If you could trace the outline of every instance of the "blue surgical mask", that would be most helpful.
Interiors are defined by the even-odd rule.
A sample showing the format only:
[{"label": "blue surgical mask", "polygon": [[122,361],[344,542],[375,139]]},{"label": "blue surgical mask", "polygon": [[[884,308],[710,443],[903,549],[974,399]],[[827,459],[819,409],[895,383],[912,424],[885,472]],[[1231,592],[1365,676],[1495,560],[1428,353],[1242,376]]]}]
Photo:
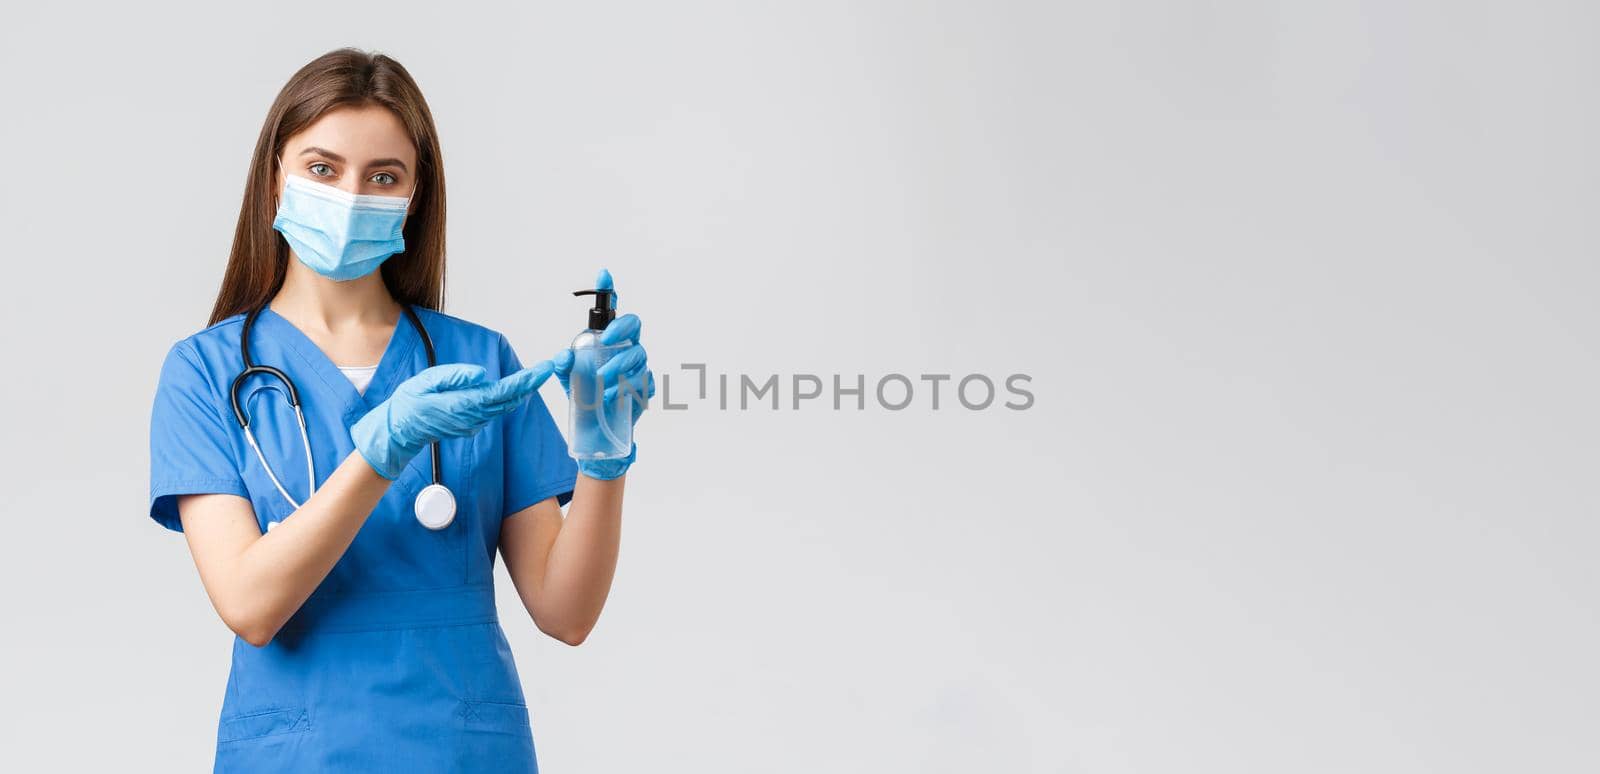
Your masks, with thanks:
[{"label": "blue surgical mask", "polygon": [[273,227],[282,234],[300,261],[323,276],[339,281],[352,280],[372,273],[389,257],[405,249],[402,228],[410,197],[351,194],[339,188],[285,172],[283,189]]}]

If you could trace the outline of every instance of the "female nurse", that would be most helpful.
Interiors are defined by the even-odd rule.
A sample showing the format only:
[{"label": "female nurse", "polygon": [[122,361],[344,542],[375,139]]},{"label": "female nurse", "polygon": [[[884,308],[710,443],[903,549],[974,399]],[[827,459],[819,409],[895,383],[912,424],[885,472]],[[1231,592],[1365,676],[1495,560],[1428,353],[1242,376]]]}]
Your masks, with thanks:
[{"label": "female nurse", "polygon": [[[152,418],[150,514],[161,525],[184,533],[213,608],[236,636],[217,730],[215,771],[537,771],[525,695],[494,604],[493,569],[497,550],[538,629],[572,646],[583,642],[602,610],[616,566],[626,471],[635,457],[574,462],[537,388],[553,373],[567,386],[571,352],[525,367],[502,334],[440,311],[445,269],[445,189],[439,142],[427,104],[406,69],[387,57],[345,48],[322,56],[295,73],[273,102],[254,151],[232,248],[209,326],[173,345],[162,367]],[[654,390],[634,315],[622,315],[604,329],[604,343],[632,343],[602,369],[606,401],[636,420]]]}]

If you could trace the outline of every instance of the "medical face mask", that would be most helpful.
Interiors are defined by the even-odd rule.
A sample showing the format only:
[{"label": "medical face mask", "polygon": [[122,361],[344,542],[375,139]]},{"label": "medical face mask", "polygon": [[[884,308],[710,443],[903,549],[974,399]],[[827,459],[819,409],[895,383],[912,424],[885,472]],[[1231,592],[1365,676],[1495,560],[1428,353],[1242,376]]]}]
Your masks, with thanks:
[{"label": "medical face mask", "polygon": [[283,189],[273,227],[282,234],[300,261],[320,274],[337,281],[348,281],[364,276],[375,270],[389,257],[404,250],[402,227],[410,197],[351,194],[336,187],[285,172]]}]

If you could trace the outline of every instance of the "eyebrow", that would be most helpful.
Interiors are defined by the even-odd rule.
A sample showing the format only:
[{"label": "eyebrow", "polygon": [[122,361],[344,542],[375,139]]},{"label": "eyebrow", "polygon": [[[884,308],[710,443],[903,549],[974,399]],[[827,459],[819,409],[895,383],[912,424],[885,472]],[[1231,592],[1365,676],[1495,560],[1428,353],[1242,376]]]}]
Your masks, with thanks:
[{"label": "eyebrow", "polygon": [[[319,155],[341,164],[347,161],[343,156],[319,147],[313,146],[303,149],[300,155],[313,154]],[[408,168],[404,162],[396,158],[383,158],[374,160],[368,164],[368,169],[383,166],[394,166],[408,172]]]}]

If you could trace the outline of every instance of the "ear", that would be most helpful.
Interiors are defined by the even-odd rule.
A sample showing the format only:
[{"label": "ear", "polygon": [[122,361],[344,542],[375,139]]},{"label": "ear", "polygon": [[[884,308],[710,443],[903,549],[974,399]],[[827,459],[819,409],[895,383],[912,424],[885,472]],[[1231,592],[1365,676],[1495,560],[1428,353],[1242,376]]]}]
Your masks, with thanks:
[{"label": "ear", "polygon": [[284,183],[280,168],[276,158],[271,161],[271,166],[269,173],[271,176],[272,207],[275,212],[278,209]]}]

